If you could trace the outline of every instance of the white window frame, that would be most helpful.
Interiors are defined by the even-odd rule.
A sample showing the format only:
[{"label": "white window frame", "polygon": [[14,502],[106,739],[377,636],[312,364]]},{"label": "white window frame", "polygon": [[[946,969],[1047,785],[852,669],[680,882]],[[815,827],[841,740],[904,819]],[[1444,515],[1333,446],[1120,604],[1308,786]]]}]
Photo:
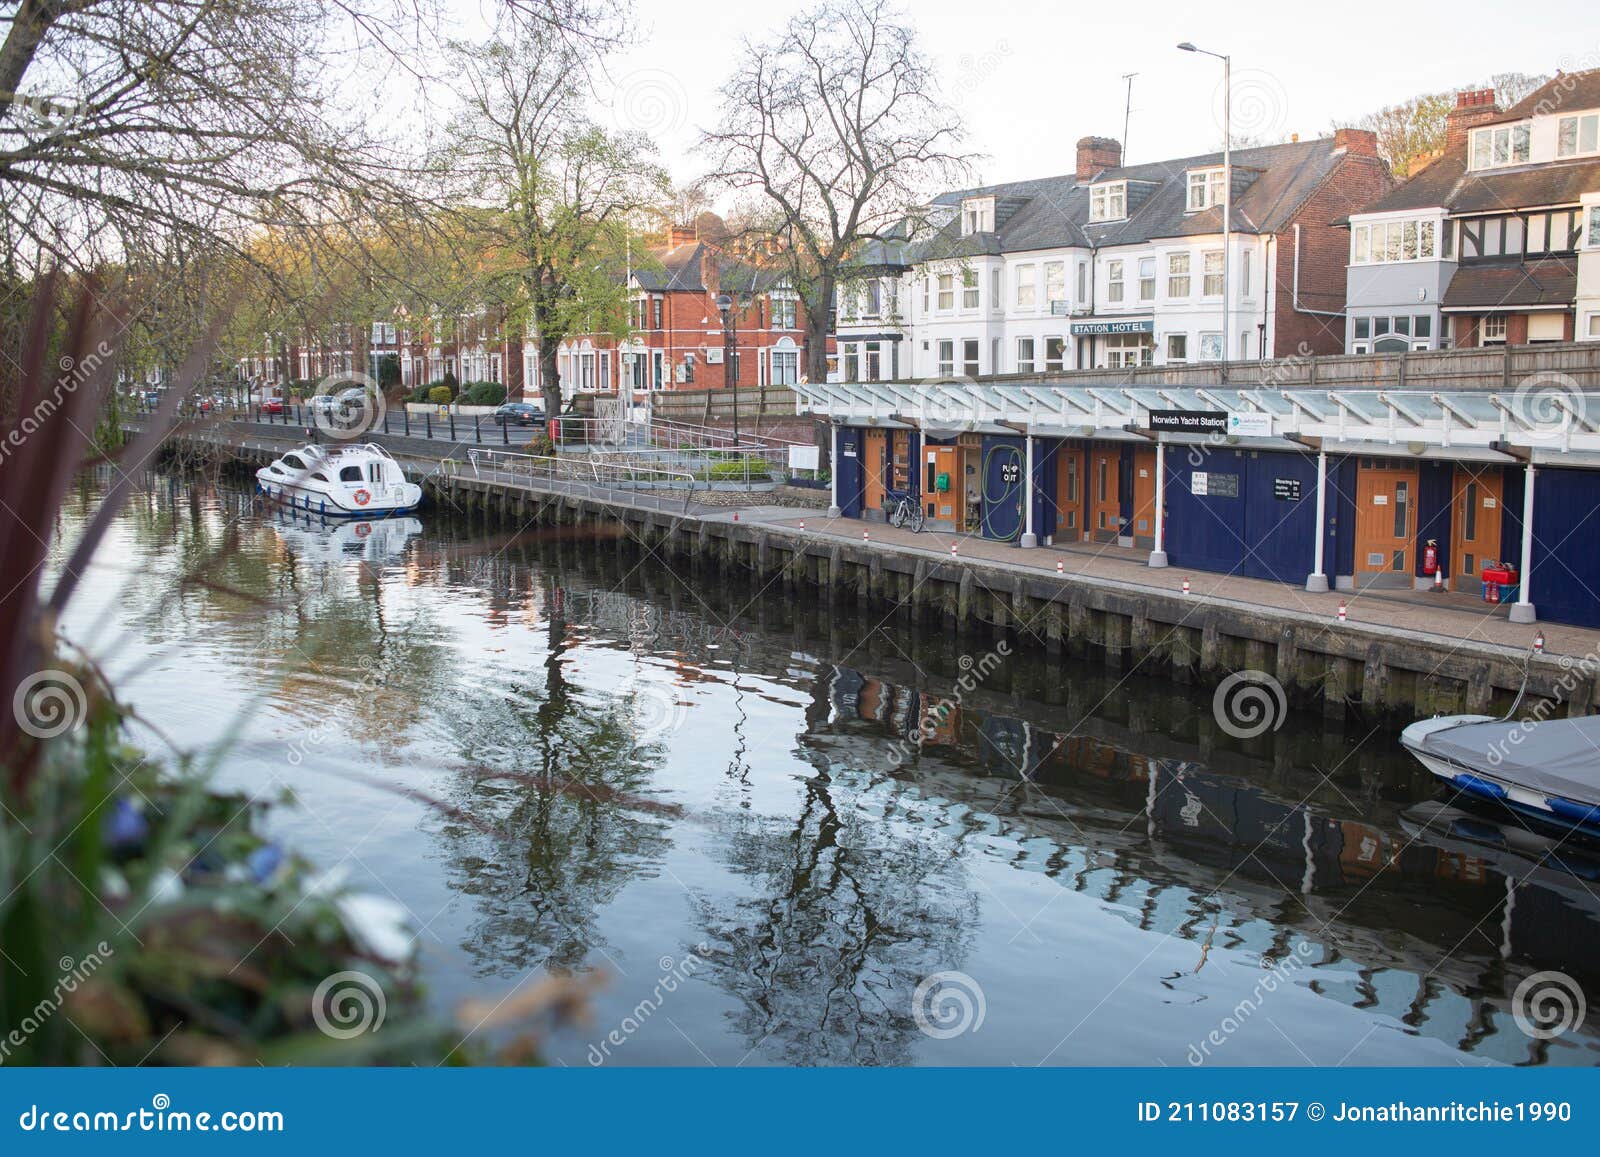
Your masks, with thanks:
[{"label": "white window frame", "polygon": [[954,274],[949,272],[937,274],[937,312],[944,313],[953,312],[955,307],[955,281]]},{"label": "white window frame", "polygon": [[964,268],[962,272],[962,310],[976,310],[980,308],[981,300],[979,271],[971,266]]},{"label": "white window frame", "polygon": [[1126,182],[1111,182],[1091,187],[1090,222],[1106,222],[1127,219],[1127,189]]},{"label": "white window frame", "polygon": [[1017,309],[1031,311],[1037,309],[1037,267],[1031,263],[1016,266],[1014,302]]},{"label": "white window frame", "polygon": [[[1557,127],[1557,157],[1562,159],[1590,155],[1600,152],[1600,111],[1559,117]],[[1571,125],[1572,145],[1568,149],[1563,138],[1568,130]],[[1587,132],[1587,147],[1583,141]]]},{"label": "white window frame", "polygon": [[1153,254],[1138,258],[1138,301],[1143,302],[1152,302],[1156,299],[1157,285],[1157,259]]},{"label": "white window frame", "polygon": [[1529,163],[1531,156],[1531,125],[1526,121],[1488,126],[1473,131],[1469,156],[1471,168],[1475,171]]},{"label": "white window frame", "polygon": [[1036,346],[1034,337],[1029,336],[1016,338],[1016,372],[1022,374],[1030,374],[1036,372],[1035,368],[1037,364],[1035,357]]},{"label": "white window frame", "polygon": [[1585,211],[1586,231],[1586,246],[1590,248],[1600,248],[1600,204],[1594,204],[1586,207]]},{"label": "white window frame", "polygon": [[1046,308],[1052,308],[1055,301],[1067,301],[1066,261],[1046,261],[1044,265],[1044,299]]},{"label": "white window frame", "polygon": [[994,197],[983,198],[969,198],[963,202],[962,210],[963,214],[962,232],[963,236],[994,231]]},{"label": "white window frame", "polygon": [[1186,251],[1178,251],[1167,254],[1167,295],[1169,299],[1186,300],[1191,296],[1191,277],[1192,255]]},{"label": "white window frame", "polygon": [[[1178,332],[1165,334],[1164,351],[1165,364],[1186,364],[1188,360],[1188,340],[1189,336],[1187,332]],[[1174,354],[1173,342],[1181,343],[1181,351]]]},{"label": "white window frame", "polygon": [[955,344],[953,339],[940,339],[937,344],[938,366],[938,373],[940,377],[949,378],[954,377],[954,348]]},{"label": "white window frame", "polygon": [[1125,300],[1124,260],[1116,259],[1107,261],[1107,280],[1106,287],[1108,303],[1119,304]]},{"label": "white window frame", "polygon": [[1199,212],[1221,203],[1223,196],[1225,171],[1222,167],[1199,170],[1193,170],[1188,173],[1186,212]]},{"label": "white window frame", "polygon": [[[1207,250],[1202,253],[1202,278],[1201,297],[1206,298],[1220,298],[1224,290],[1224,264],[1223,249]],[[1211,289],[1214,281],[1216,288]]]},{"label": "white window frame", "polygon": [[1494,344],[1499,345],[1506,344],[1508,331],[1507,316],[1503,314],[1488,314],[1482,319],[1479,329],[1479,345],[1486,345]]}]

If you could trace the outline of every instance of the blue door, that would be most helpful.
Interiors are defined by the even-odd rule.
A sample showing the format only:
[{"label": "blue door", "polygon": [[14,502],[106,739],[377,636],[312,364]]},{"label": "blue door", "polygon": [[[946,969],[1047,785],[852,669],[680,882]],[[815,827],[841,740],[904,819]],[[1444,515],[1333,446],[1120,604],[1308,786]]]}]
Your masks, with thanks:
[{"label": "blue door", "polygon": [[1001,541],[1012,541],[1019,537],[1022,528],[1025,460],[1022,440],[1018,438],[985,436],[983,444],[982,536]]},{"label": "blue door", "polygon": [[838,427],[835,432],[835,450],[833,466],[836,473],[838,501],[842,516],[852,518],[861,518],[864,483],[862,460],[862,440],[863,430],[849,427]]}]

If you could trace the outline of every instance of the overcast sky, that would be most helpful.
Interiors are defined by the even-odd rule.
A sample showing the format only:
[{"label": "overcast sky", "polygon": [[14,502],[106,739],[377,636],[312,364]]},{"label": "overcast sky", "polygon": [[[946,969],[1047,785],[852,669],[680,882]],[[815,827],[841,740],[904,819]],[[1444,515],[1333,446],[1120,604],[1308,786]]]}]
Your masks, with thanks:
[{"label": "overcast sky", "polygon": [[[1075,140],[1086,134],[1122,137],[1125,89],[1122,73],[1135,72],[1128,159],[1148,162],[1220,147],[1220,61],[1176,50],[1183,40],[1233,56],[1236,136],[1274,139],[1325,134],[1332,124],[1425,91],[1453,89],[1501,72],[1547,73],[1600,67],[1600,16],[1591,1],[1549,0],[1523,18],[1503,3],[1469,0],[1440,9],[1385,0],[1349,0],[1323,5],[1237,0],[1205,9],[1189,0],[1097,4],[1003,0],[919,0],[907,8],[948,98],[963,111],[972,148],[986,155],[979,172],[986,183],[1070,171]],[[689,151],[698,129],[716,118],[716,91],[742,38],[759,39],[804,6],[796,0],[716,4],[636,0],[638,46],[611,63],[608,72],[615,87],[606,115],[615,123],[649,129],[662,144],[662,158],[679,181],[697,176],[702,167]]]}]

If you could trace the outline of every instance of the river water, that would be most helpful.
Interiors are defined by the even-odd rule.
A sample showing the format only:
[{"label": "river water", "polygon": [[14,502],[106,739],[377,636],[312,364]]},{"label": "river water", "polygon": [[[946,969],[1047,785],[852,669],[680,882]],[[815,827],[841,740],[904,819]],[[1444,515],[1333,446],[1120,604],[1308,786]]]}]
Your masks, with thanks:
[{"label": "river water", "polygon": [[[435,508],[414,519],[330,527],[255,508],[243,489],[154,474],[117,521],[64,626],[97,657],[142,718],[134,737],[150,750],[218,751],[222,785],[295,801],[272,809],[265,823],[292,849],[405,906],[417,933],[418,972],[441,1017],[468,998],[497,999],[551,972],[601,974],[590,1019],[545,1041],[547,1060],[568,1064],[1597,1064],[1600,1010],[1560,1037],[1535,1039],[1517,1025],[1517,988],[1541,970],[1566,973],[1592,1006],[1600,992],[1600,852],[1568,846],[1544,856],[1528,833],[1436,807],[1432,785],[1387,732],[1296,716],[1254,738],[1220,728],[1208,692],[1008,646],[708,574],[678,573],[622,542],[484,527]],[[99,500],[87,479],[62,522],[66,542]]]}]

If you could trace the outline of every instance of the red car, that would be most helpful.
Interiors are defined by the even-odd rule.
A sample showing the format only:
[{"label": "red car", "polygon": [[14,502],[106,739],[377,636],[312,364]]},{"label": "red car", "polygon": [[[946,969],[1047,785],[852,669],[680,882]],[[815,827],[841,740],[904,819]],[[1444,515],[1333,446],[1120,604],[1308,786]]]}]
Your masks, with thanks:
[{"label": "red car", "polygon": [[282,414],[284,411],[284,404],[281,398],[270,398],[263,401],[260,408],[261,413],[268,414]]}]

